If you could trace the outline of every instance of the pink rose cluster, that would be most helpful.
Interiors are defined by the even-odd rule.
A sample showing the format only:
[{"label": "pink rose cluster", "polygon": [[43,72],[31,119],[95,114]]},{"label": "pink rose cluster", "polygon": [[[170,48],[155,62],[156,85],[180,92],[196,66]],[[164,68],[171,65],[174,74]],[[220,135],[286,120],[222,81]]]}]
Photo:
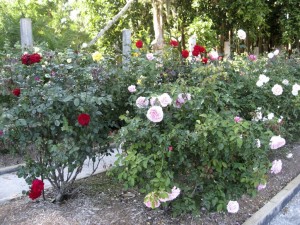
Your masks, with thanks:
[{"label": "pink rose cluster", "polygon": [[178,93],[178,98],[176,100],[175,107],[180,108],[181,108],[183,104],[190,100],[191,100],[191,94],[187,93],[180,93],[179,95]]},{"label": "pink rose cluster", "polygon": [[[166,193],[168,196],[165,198],[158,198],[156,192],[152,192],[148,194],[145,198],[144,203],[148,208],[156,208],[160,206],[161,202],[164,202],[171,201],[178,197],[180,193],[180,189],[175,186],[174,186],[171,191],[171,193]],[[152,204],[153,203],[155,204]]]},{"label": "pink rose cluster", "polygon": [[274,136],[270,139],[270,143],[269,144],[271,149],[277,149],[283,147],[286,143],[285,139],[280,136]]}]

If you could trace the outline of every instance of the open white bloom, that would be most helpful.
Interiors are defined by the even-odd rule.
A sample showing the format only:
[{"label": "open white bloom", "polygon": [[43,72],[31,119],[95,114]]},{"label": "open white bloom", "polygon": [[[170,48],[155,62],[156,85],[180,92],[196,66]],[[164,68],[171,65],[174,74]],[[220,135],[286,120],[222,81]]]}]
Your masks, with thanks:
[{"label": "open white bloom", "polygon": [[276,56],[279,54],[279,50],[277,49],[272,53]]},{"label": "open white bloom", "polygon": [[237,34],[238,38],[242,40],[246,39],[246,32],[244,30],[240,29],[237,31]]},{"label": "open white bloom", "polygon": [[274,150],[275,149],[277,149],[284,146],[286,144],[286,140],[280,136],[272,136],[271,140],[270,138],[270,142],[269,144],[270,148]]},{"label": "open white bloom", "polygon": [[274,53],[268,53],[268,58],[271,59],[274,57]]},{"label": "open white bloom", "polygon": [[272,120],[274,117],[274,113],[269,113],[268,116],[267,114],[268,120]]},{"label": "open white bloom", "polygon": [[259,77],[259,81],[260,79],[263,83],[267,83],[270,79],[270,78],[263,74],[260,74]]},{"label": "open white bloom", "polygon": [[285,79],[281,82],[285,85],[288,85],[289,83],[290,82],[286,79]]},{"label": "open white bloom", "polygon": [[261,80],[259,80],[256,82],[256,86],[261,87],[263,86],[264,82]]},{"label": "open white bloom", "polygon": [[280,123],[281,123],[283,119],[283,115],[282,117],[281,115],[277,122]]},{"label": "open white bloom", "polygon": [[155,58],[154,57],[153,53],[148,53],[147,52],[146,57],[149,61],[151,61]]},{"label": "open white bloom", "polygon": [[239,203],[236,201],[229,201],[227,205],[227,211],[230,213],[237,213],[239,209]]},{"label": "open white bloom", "polygon": [[158,99],[162,107],[167,107],[165,106],[171,105],[172,101],[172,98],[168,95],[170,94],[164,93],[158,97]]},{"label": "open white bloom", "polygon": [[283,89],[281,85],[277,84],[275,84],[272,89],[272,93],[277,96],[281,95],[283,93]]},{"label": "open white bloom", "polygon": [[292,87],[292,94],[295,96],[299,95],[298,94],[299,89],[300,91],[300,84],[299,86],[296,82]]}]

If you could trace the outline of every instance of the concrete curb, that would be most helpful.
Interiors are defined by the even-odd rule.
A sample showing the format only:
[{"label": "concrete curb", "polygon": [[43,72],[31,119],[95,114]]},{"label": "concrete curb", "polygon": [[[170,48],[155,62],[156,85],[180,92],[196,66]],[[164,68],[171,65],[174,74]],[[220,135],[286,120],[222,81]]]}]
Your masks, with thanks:
[{"label": "concrete curb", "polygon": [[284,188],[265,205],[251,217],[242,224],[243,225],[266,225],[271,222],[271,221],[286,205],[300,190],[300,174],[295,178]]},{"label": "concrete curb", "polygon": [[20,167],[26,165],[24,164],[19,164],[17,165],[10,166],[8,167],[0,168],[0,175],[7,174],[5,173],[10,173],[18,171],[18,170]]}]

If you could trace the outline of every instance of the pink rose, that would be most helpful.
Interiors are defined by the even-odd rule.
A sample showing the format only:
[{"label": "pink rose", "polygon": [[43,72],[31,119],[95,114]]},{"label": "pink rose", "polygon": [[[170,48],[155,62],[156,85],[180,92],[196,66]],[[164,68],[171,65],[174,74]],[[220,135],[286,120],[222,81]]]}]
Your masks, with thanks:
[{"label": "pink rose", "polygon": [[[145,207],[152,208],[152,204],[150,200],[147,201],[143,203],[147,206]],[[155,208],[159,207],[161,203],[159,202],[161,201],[158,200],[154,201],[154,208]]]},{"label": "pink rose", "polygon": [[234,121],[237,123],[241,122],[242,120],[243,119],[237,116],[235,118],[234,116]]},{"label": "pink rose", "polygon": [[270,143],[269,144],[271,149],[277,149],[285,145],[286,143],[285,139],[280,136],[274,136],[270,139]]},{"label": "pink rose", "polygon": [[239,203],[236,201],[229,201],[227,205],[227,211],[230,213],[237,213],[239,209]]},{"label": "pink rose", "polygon": [[150,105],[153,106],[157,105],[158,101],[158,98],[156,97],[151,97],[150,101]]},{"label": "pink rose", "polygon": [[137,92],[136,91],[136,86],[135,85],[131,85],[128,87],[128,91],[131,93]]},{"label": "pink rose", "polygon": [[154,55],[152,53],[148,53],[147,52],[146,57],[149,61],[152,61],[154,59]]},{"label": "pink rose", "polygon": [[162,108],[159,106],[152,106],[152,108],[151,106],[147,112],[147,115],[146,115],[149,120],[156,123],[157,122],[161,122],[163,120],[163,116],[164,116]]},{"label": "pink rose", "polygon": [[137,107],[140,108],[146,108],[149,104],[149,100],[145,97],[140,96],[140,97],[137,98],[136,103]]},{"label": "pink rose", "polygon": [[266,184],[259,184],[257,188],[258,191],[262,190],[266,188]]},{"label": "pink rose", "polygon": [[208,55],[211,61],[218,60],[219,57],[218,52],[214,51],[211,51]]},{"label": "pink rose", "polygon": [[162,107],[165,107],[171,104],[172,102],[172,100],[170,96],[168,95],[170,94],[164,93],[158,97],[158,99]]},{"label": "pink rose", "polygon": [[275,160],[272,162],[271,173],[278,174],[282,169],[282,161],[280,160]]},{"label": "pink rose", "polygon": [[167,198],[159,199],[161,202],[171,201],[178,197],[180,193],[180,189],[175,186],[174,186],[171,191],[171,193],[168,193],[168,197]]},{"label": "pink rose", "polygon": [[249,60],[254,61],[258,60],[257,59],[256,55],[255,55],[252,54],[248,56]]}]

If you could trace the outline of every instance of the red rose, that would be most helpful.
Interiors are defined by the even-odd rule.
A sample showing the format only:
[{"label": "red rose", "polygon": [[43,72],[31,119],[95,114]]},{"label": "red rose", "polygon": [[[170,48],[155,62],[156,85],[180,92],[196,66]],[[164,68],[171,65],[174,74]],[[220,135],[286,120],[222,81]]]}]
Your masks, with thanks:
[{"label": "red rose", "polygon": [[39,63],[40,62],[42,58],[38,53],[33,53],[35,54],[30,55],[30,60],[31,64],[35,63]]},{"label": "red rose", "polygon": [[79,124],[83,126],[87,126],[89,124],[90,120],[90,116],[87,114],[83,113],[78,116],[78,120]]},{"label": "red rose", "polygon": [[171,46],[174,47],[178,47],[178,42],[175,40],[171,40],[170,43]]},{"label": "red rose", "polygon": [[31,187],[30,193],[29,194],[29,198],[31,198],[33,200],[41,196],[42,192],[44,189],[44,185],[43,181],[39,180],[40,179],[36,179],[34,180],[33,181]]},{"label": "red rose", "polygon": [[192,53],[193,56],[197,56],[201,53],[197,50],[195,48],[192,52]]},{"label": "red rose", "polygon": [[142,48],[143,47],[143,43],[142,40],[138,40],[136,43],[136,47],[138,48]]},{"label": "red rose", "polygon": [[21,58],[22,64],[29,65],[30,65],[30,55],[28,54],[24,54]]},{"label": "red rose", "polygon": [[12,92],[15,96],[19,97],[21,92],[20,89],[21,88],[15,88]]},{"label": "red rose", "polygon": [[203,47],[204,46],[196,45],[194,46],[194,50],[200,52],[198,53],[203,53],[207,50]]},{"label": "red rose", "polygon": [[207,64],[208,60],[208,58],[203,57],[202,59],[202,63],[205,64]]},{"label": "red rose", "polygon": [[187,50],[182,50],[182,56],[183,58],[187,58],[189,55],[189,51]]}]

